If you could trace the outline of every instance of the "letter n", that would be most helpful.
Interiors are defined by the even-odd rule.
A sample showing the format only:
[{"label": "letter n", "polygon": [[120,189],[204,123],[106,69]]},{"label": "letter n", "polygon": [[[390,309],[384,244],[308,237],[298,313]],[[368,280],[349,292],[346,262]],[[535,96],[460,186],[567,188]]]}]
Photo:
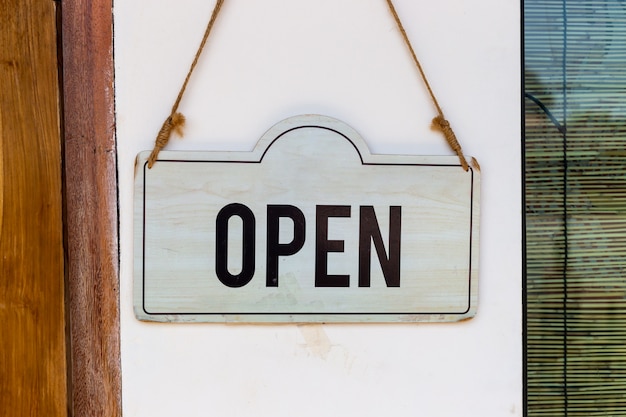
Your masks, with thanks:
[{"label": "letter n", "polygon": [[390,206],[389,224],[388,257],[385,249],[380,230],[373,206],[360,206],[360,213],[359,240],[359,287],[370,287],[371,263],[371,244],[373,242],[387,287],[400,287],[400,263],[401,241],[401,206]]}]

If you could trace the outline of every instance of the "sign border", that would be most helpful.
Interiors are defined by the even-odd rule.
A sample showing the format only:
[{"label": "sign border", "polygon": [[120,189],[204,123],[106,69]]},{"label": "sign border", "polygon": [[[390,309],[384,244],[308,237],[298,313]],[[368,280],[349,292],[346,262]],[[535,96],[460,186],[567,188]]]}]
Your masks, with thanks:
[{"label": "sign border", "polygon": [[[235,312],[150,312],[146,307],[145,249],[146,231],[145,223],[146,215],[147,152],[143,152],[138,155],[138,161],[143,160],[142,169],[142,182],[141,211],[142,215],[141,258],[141,318],[135,302],[135,314],[140,320],[161,321],[206,321],[211,322],[228,321],[229,316],[238,322],[266,322],[281,323],[275,320],[263,320],[263,317],[274,317],[278,316],[306,318],[308,320],[285,320],[285,322],[326,322],[315,318],[338,316],[346,318],[345,322],[350,322],[349,317],[359,317],[358,322],[371,321],[375,322],[386,321],[395,318],[409,318],[401,321],[447,321],[444,317],[456,317],[460,320],[473,317],[477,306],[472,304],[472,299],[477,297],[477,278],[473,276],[474,268],[478,265],[473,265],[475,236],[474,223],[474,210],[476,194],[474,168],[470,167],[469,254],[467,300],[467,307],[464,311],[440,312]],[[229,155],[241,154],[243,158],[237,159],[219,158],[224,152],[212,152],[216,159],[203,159],[175,158],[182,152],[170,151],[161,153],[157,163],[261,163],[272,144],[286,134],[299,129],[317,128],[334,132],[346,139],[357,151],[362,165],[426,166],[439,167],[455,167],[462,168],[456,157],[425,157],[450,160],[451,162],[436,163],[432,162],[420,163],[409,163],[377,162],[365,160],[363,156],[363,146],[355,143],[348,134],[356,134],[357,139],[362,137],[342,122],[325,116],[311,115],[303,115],[290,118],[278,123],[261,138],[252,152],[228,152]],[[193,317],[220,317],[224,320],[194,320]],[[398,157],[398,155],[373,155],[368,152],[369,157]],[[241,316],[254,316],[255,320],[240,320]],[[344,128],[344,133],[336,126],[338,123]],[[440,318],[436,320],[427,320],[428,317]],[[310,123],[313,117],[318,123]],[[362,320],[365,316],[373,320]],[[416,155],[405,155],[410,158]],[[135,264],[135,275],[138,268]],[[197,156],[204,152],[196,152]],[[252,159],[244,158],[244,154]]]}]

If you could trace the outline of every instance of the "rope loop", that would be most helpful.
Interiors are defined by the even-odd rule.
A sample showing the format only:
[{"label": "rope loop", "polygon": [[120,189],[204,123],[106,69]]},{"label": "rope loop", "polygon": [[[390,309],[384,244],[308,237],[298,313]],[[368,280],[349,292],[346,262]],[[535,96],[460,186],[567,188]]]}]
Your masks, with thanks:
[{"label": "rope loop", "polygon": [[[179,105],[192,73],[195,68],[206,43],[210,33],[225,0],[217,0],[210,20],[205,31],[203,38],[180,91],[169,116],[163,124],[156,138],[154,147],[148,161],[148,168],[152,168],[157,159],[159,152],[166,146],[173,130],[182,136],[182,130],[185,120],[184,116],[177,112]],[[441,107],[426,76],[421,64],[416,55],[407,34],[395,9],[392,0],[386,0],[390,11],[395,20],[401,34],[425,85],[436,109],[438,114],[433,121],[433,127],[443,132],[445,139],[458,156],[462,166],[465,171],[469,169],[467,161],[463,155],[461,147],[449,123],[445,118]]]}]

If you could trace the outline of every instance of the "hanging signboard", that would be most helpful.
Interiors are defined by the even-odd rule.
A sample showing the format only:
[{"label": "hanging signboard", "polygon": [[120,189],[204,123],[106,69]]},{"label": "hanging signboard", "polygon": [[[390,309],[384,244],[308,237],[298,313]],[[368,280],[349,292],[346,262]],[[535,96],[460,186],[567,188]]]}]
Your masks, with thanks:
[{"label": "hanging signboard", "polygon": [[135,187],[134,304],[137,319],[153,321],[184,322],[384,322],[457,321],[473,317],[477,309],[480,173],[477,169],[463,170],[455,156],[373,155],[357,132],[338,120],[310,115],[291,118],[276,125],[261,138],[252,152],[161,152],[152,169],[147,168],[148,151],[137,156]]}]

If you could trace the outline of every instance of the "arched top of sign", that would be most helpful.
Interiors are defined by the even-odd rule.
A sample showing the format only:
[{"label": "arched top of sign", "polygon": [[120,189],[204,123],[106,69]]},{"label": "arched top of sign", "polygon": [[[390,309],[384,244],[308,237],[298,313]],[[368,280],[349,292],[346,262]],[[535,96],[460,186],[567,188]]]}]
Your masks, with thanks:
[{"label": "arched top of sign", "polygon": [[278,123],[268,130],[257,143],[253,152],[259,156],[261,161],[272,145],[272,144],[291,132],[301,129],[321,129],[330,131],[335,133],[347,140],[355,149],[362,164],[369,159],[370,153],[368,146],[358,132],[346,124],[336,119],[327,116],[315,115],[311,114],[309,115],[300,115],[291,117]]},{"label": "arched top of sign", "polygon": [[480,172],[472,169],[464,172],[456,156],[373,155],[360,135],[345,123],[325,116],[307,115],[287,119],[268,129],[251,152],[161,152],[152,170],[147,168],[148,152],[139,153],[135,186],[135,310],[138,319],[158,321],[321,322],[457,321],[474,316],[477,305],[479,196]]}]

